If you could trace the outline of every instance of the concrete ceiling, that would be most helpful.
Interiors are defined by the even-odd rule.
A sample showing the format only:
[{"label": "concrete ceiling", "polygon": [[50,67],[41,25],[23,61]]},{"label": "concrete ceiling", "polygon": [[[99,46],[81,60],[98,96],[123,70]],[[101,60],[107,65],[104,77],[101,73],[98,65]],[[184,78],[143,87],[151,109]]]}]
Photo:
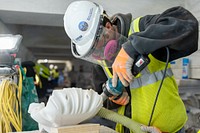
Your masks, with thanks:
[{"label": "concrete ceiling", "polygon": [[[36,59],[43,59],[66,60],[70,60],[75,58],[71,55],[70,45],[70,41],[65,32],[63,26],[63,19],[64,13],[67,7],[73,0],[37,0],[39,1],[33,0],[0,0],[0,19],[4,23],[11,27],[14,25],[18,27],[18,32],[23,35],[23,40],[22,44],[31,52]],[[123,0],[125,1],[117,0],[110,0],[106,1],[98,0],[92,0],[101,4],[105,9],[110,16],[117,12],[126,13],[130,12],[134,14],[134,17],[144,15],[147,13],[151,14],[160,12],[165,10],[166,8],[178,5],[184,5],[183,1],[179,0],[175,1],[171,0],[162,1],[158,0],[142,0],[138,1],[134,0]]]}]

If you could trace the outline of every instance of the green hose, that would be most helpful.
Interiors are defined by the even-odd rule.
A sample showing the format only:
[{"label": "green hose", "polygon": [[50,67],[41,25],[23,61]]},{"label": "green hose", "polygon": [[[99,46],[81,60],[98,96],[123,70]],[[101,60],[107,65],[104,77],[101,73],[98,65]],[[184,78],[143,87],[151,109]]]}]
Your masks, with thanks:
[{"label": "green hose", "polygon": [[141,130],[140,128],[141,124],[137,122],[136,122],[133,120],[125,116],[119,114],[113,111],[107,109],[103,107],[102,107],[98,113],[96,114],[99,116],[112,121],[118,123],[119,123],[123,125],[128,128],[135,133],[146,133],[142,131]]}]

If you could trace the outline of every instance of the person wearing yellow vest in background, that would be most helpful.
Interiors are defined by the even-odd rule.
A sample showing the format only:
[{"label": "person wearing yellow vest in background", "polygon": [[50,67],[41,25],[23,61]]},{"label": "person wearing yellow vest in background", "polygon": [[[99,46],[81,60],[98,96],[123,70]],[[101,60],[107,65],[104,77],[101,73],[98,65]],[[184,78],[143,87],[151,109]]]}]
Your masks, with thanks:
[{"label": "person wearing yellow vest in background", "polygon": [[51,81],[53,89],[58,86],[58,84],[59,72],[57,66],[53,66],[55,67],[51,70],[52,80],[51,78],[52,83]]},{"label": "person wearing yellow vest in background", "polygon": [[[94,78],[95,88],[98,93],[102,93],[103,91],[101,86],[108,78],[112,78],[112,85],[115,87],[119,79],[125,87],[124,92],[120,95],[109,98],[109,108],[118,108],[118,113],[126,116],[142,124],[141,129],[143,131],[154,133],[159,133],[163,132],[176,133],[174,132],[183,133],[184,131],[184,126],[187,120],[187,116],[185,107],[178,93],[178,87],[174,78],[169,62],[194,53],[198,48],[198,22],[194,16],[187,10],[180,6],[169,8],[160,14],[141,16],[143,17],[134,18],[130,13],[126,14],[119,13],[109,17],[104,10],[102,6],[96,3],[88,1],[75,1],[70,4],[67,9],[64,16],[64,27],[67,34],[71,40],[71,49],[74,57],[89,61],[102,67],[95,67],[94,74]],[[140,55],[148,56],[150,62],[146,67],[141,70],[139,74],[133,76],[133,71],[132,70],[136,62],[135,62]],[[123,133],[133,132],[118,123],[116,126],[116,131]],[[143,63],[144,59],[139,62],[139,65]],[[102,69],[106,74],[102,73]],[[158,87],[162,84],[161,88]]]},{"label": "person wearing yellow vest in background", "polygon": [[47,100],[47,89],[49,88],[49,84],[48,86],[50,77],[50,72],[49,68],[42,64],[38,63],[37,62],[34,68],[36,72],[37,78],[36,76],[37,82],[36,87],[38,95],[40,102],[45,102],[46,104]]}]

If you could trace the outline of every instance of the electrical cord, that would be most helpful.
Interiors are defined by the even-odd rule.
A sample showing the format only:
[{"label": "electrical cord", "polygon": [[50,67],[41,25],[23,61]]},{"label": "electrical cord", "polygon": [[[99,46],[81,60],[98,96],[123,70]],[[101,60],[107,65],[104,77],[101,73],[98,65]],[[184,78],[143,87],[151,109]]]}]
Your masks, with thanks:
[{"label": "electrical cord", "polygon": [[162,85],[166,74],[167,68],[169,61],[169,56],[170,56],[169,52],[169,48],[167,47],[166,46],[167,56],[166,65],[164,71],[163,76],[161,80],[161,82],[159,86],[158,91],[156,95],[156,96],[152,110],[148,125],[149,126],[150,126],[154,112],[158,98],[159,94],[161,90]]},{"label": "electrical cord", "polygon": [[22,131],[22,119],[21,106],[21,102],[22,84],[22,77],[20,69],[19,70],[19,85],[17,86],[18,85],[14,82],[7,79],[2,80],[0,84],[0,133],[5,133],[12,132],[13,130],[18,132]]}]

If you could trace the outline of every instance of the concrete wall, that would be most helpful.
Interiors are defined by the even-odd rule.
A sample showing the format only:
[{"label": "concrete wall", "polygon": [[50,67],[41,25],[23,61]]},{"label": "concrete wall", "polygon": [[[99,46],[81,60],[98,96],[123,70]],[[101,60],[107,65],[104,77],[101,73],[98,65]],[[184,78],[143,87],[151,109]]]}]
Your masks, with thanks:
[{"label": "concrete wall", "polygon": [[1,31],[0,29],[0,34],[7,34],[11,33],[4,23],[0,20],[0,27]]}]

